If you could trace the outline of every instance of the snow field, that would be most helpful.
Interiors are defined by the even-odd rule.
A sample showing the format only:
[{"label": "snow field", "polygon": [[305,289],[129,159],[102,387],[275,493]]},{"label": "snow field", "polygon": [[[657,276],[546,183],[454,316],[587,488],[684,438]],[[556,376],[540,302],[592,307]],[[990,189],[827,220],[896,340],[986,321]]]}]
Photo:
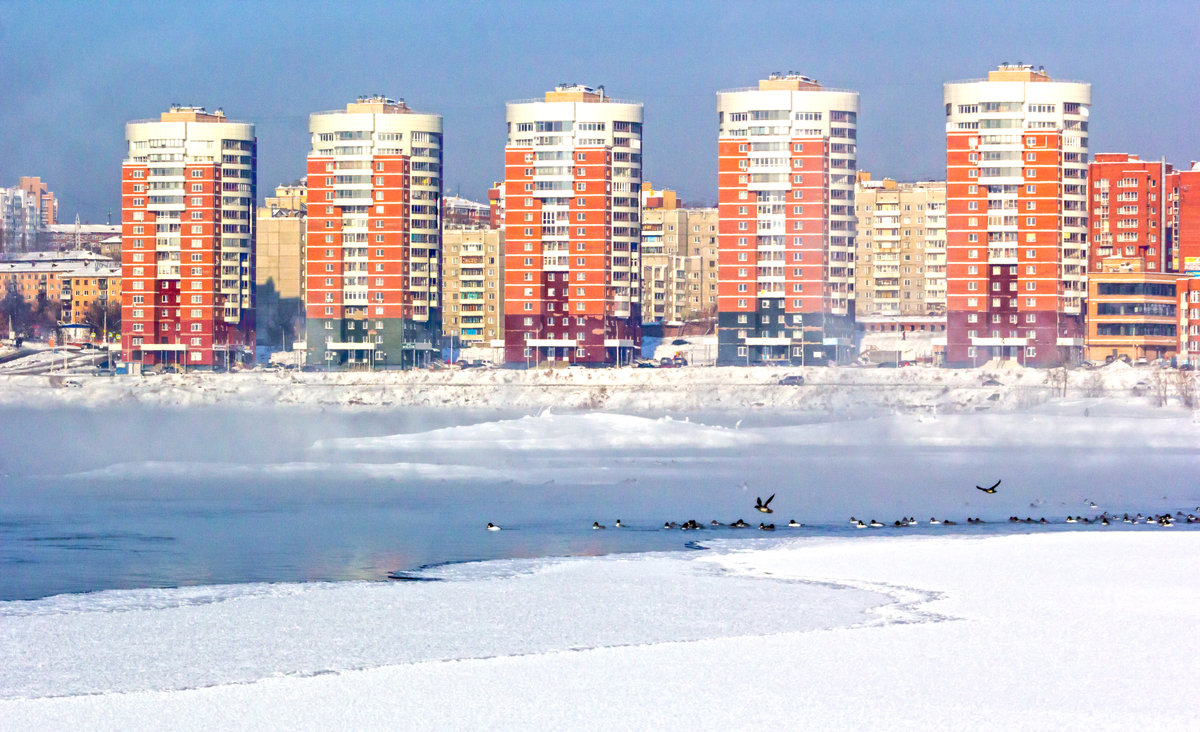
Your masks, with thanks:
[{"label": "snow field", "polygon": [[[29,620],[45,616],[3,616],[6,644],[16,636],[31,646],[17,669],[26,686],[69,669],[110,690],[85,696],[0,700],[0,727],[15,729],[239,728],[572,729],[649,728],[659,729],[800,728],[843,729],[1139,729],[1190,729],[1200,615],[1200,532],[1099,534],[1069,533],[981,538],[798,539],[752,549],[719,548],[711,553],[550,563],[511,575],[387,586],[345,585],[308,588],[267,600],[249,597],[206,606],[84,613],[93,631],[110,631],[113,657],[121,648],[144,669],[145,679],[112,676],[92,664],[106,659],[70,648],[69,638],[30,634]],[[231,669],[247,678],[262,673],[225,656],[225,642],[252,643],[240,656],[276,672],[245,683],[228,683]],[[373,666],[362,626],[375,624],[394,656],[388,665]],[[207,672],[227,683],[173,691],[170,670],[184,668],[190,684]],[[302,616],[324,606],[324,622],[293,629],[296,607],[308,605]],[[274,637],[292,630],[302,647],[290,658]],[[137,648],[139,633],[158,625],[172,633]],[[168,616],[215,609],[205,623]],[[405,608],[445,622],[406,623]],[[150,681],[158,690],[111,692]]]}]

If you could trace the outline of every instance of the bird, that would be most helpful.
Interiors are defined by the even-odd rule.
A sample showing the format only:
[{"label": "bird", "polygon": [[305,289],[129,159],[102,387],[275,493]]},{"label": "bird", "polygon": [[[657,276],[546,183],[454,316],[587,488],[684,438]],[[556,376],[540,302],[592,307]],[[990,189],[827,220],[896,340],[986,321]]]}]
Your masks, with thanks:
[{"label": "bird", "polygon": [[790,528],[798,528],[804,525],[798,522],[794,520],[789,521],[788,526]]},{"label": "bird", "polygon": [[866,524],[860,520],[855,523],[855,528],[860,528],[858,529],[866,528]]},{"label": "bird", "polygon": [[667,521],[669,522],[664,522],[663,529],[674,529],[679,527],[678,523]]},{"label": "bird", "polygon": [[615,527],[618,528],[623,528],[624,526],[620,519],[617,519],[615,523]]},{"label": "bird", "polygon": [[500,531],[502,528],[490,522],[489,522],[486,527],[488,531]]},{"label": "bird", "polygon": [[996,489],[1000,484],[1003,480],[999,480],[994,484],[986,489],[982,487],[977,485],[976,488],[981,491],[986,493],[993,494],[997,492]]},{"label": "bird", "polygon": [[878,528],[883,526],[883,524],[873,519],[872,519],[869,524],[870,527],[874,528]]},{"label": "bird", "polygon": [[747,526],[743,519],[739,518],[734,522],[729,525],[733,528],[746,528]]},{"label": "bird", "polygon": [[940,525],[942,522],[933,517],[931,517],[929,521],[930,526],[931,525]]},{"label": "bird", "polygon": [[775,527],[774,523],[768,524],[760,523],[758,528],[763,531],[774,531]]},{"label": "bird", "polygon": [[756,510],[768,514],[773,513],[773,509],[769,508],[769,505],[775,496],[773,493],[764,503],[760,497],[756,497]]},{"label": "bird", "polygon": [[601,530],[606,529],[606,526],[602,525],[601,525],[597,522],[594,521],[593,524],[592,529],[595,530]]}]

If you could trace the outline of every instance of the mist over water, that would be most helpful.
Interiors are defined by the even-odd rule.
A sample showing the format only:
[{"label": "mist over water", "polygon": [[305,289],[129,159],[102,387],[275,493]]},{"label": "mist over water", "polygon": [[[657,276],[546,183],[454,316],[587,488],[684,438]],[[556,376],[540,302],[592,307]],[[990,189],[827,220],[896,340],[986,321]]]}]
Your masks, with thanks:
[{"label": "mist over water", "polygon": [[[1200,473],[1195,449],[1149,448],[1137,439],[1137,424],[1116,421],[1104,429],[1129,430],[1130,439],[1054,443],[1055,423],[1030,424],[1020,415],[979,416],[975,421],[907,426],[937,437],[936,444],[913,445],[891,420],[784,414],[639,416],[604,413],[546,413],[538,415],[470,410],[347,411],[118,408],[114,409],[2,410],[0,428],[0,601],[107,589],[257,582],[374,579],[436,563],[498,558],[682,549],[716,539],[757,541],[851,531],[849,516],[889,523],[903,516],[964,519],[975,515],[996,523],[983,527],[914,527],[906,531],[987,531],[1065,530],[1066,515],[1192,509],[1198,497],[1186,478]],[[732,521],[772,521],[780,528],[771,536],[752,530],[663,531],[664,521]],[[1004,522],[1013,514],[1054,521],[1048,529]],[[755,497],[773,494],[776,512],[768,517],[753,510]],[[1001,435],[1044,429],[1045,440],[1006,441]],[[1003,478],[1002,490],[991,497],[974,489]],[[785,530],[789,518],[805,523],[804,529]],[[489,520],[505,530],[485,532]],[[609,528],[591,531],[593,520]]]}]

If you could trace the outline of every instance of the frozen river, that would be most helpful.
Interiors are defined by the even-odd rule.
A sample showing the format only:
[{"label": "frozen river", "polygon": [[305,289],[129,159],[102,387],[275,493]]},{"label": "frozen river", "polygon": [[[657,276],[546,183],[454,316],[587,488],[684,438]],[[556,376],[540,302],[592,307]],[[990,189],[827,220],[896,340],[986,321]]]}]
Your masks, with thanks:
[{"label": "frozen river", "polygon": [[[853,533],[849,516],[890,524],[901,516],[916,516],[922,525],[865,534],[1101,530],[1063,524],[1066,515],[1191,510],[1199,500],[1194,480],[1200,468],[1191,416],[1152,412],[1104,416],[1104,405],[1093,405],[1088,418],[1078,410],[933,419],[885,415],[832,418],[761,413],[741,421],[734,415],[520,414],[464,410],[316,411],[297,409],[4,409],[0,419],[0,601],[100,590],[268,582],[372,580],[430,565],[484,559],[675,550],[718,539]],[[755,526],[764,519],[778,525],[774,535],[749,529],[663,530],[664,521],[730,522],[740,517]],[[774,515],[754,511],[755,498],[775,493]],[[1050,520],[1048,527],[1007,523],[1013,514]],[[931,516],[959,521],[954,528],[926,525]],[[1004,479],[995,496],[974,490]],[[982,527],[964,525],[969,515],[992,522]],[[499,533],[483,530],[488,521],[504,527]],[[790,518],[807,526],[786,530]]]}]

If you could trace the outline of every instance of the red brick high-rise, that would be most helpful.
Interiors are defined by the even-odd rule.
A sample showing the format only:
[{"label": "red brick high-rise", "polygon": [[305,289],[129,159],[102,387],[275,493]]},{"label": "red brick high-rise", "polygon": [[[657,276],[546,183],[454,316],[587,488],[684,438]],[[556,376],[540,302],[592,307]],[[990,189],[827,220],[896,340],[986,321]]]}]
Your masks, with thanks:
[{"label": "red brick high-rise", "polygon": [[122,166],[122,349],[124,361],[145,365],[166,364],[204,368],[221,367],[252,356],[255,343],[255,253],[256,139],[253,124],[230,122],[220,110],[210,113],[202,107],[175,106],[155,120],[129,122],[126,127],[128,154]]},{"label": "red brick high-rise", "polygon": [[982,80],[947,83],[944,89],[947,144],[947,366],[968,366],[1007,357],[1028,365],[1047,366],[1082,357],[1087,250],[1087,184],[1090,84],[1053,81],[1044,70],[1021,64],[1001,66]]},{"label": "red brick high-rise", "polygon": [[505,360],[510,363],[537,363],[545,360],[593,364],[628,363],[640,347],[640,193],[642,178],[642,104],[612,100],[599,88],[564,84],[537,100],[508,103],[503,202],[505,241]]}]

